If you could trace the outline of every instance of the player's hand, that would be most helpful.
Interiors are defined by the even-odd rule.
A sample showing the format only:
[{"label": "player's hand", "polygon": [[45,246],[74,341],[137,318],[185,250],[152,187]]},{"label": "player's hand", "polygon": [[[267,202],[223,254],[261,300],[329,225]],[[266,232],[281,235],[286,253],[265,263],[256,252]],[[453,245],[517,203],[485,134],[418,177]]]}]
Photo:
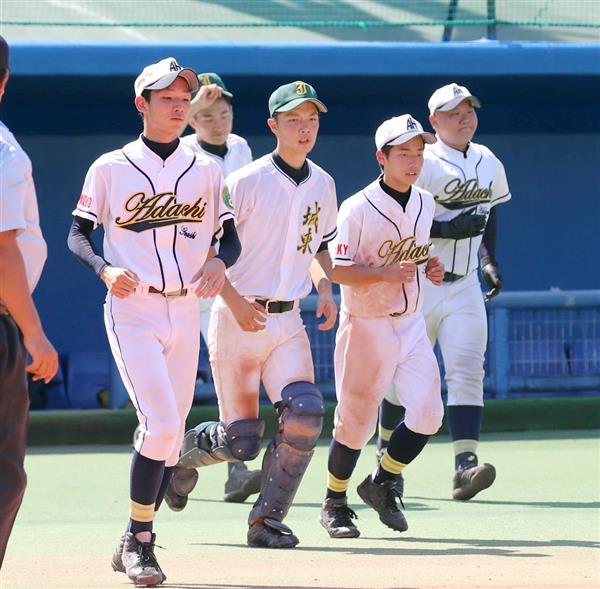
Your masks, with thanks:
[{"label": "player's hand", "polygon": [[265,328],[267,319],[267,313],[265,308],[256,302],[251,302],[240,296],[235,298],[233,302],[228,304],[237,322],[243,331],[252,332],[262,331]]},{"label": "player's hand", "polygon": [[320,296],[318,298],[316,309],[316,316],[318,319],[322,317],[326,320],[318,324],[318,330],[325,331],[332,329],[335,325],[338,312],[338,308],[332,296],[328,296],[324,297]]},{"label": "player's hand", "polygon": [[222,96],[222,89],[216,84],[209,84],[207,85],[202,85],[193,100],[192,103],[196,110],[204,110],[208,108],[218,99]]},{"label": "player's hand", "polygon": [[434,222],[432,229],[432,237],[438,237],[450,239],[463,239],[481,235],[484,231],[487,219],[487,215],[474,214],[475,209],[470,209],[461,213],[449,221],[441,222]]},{"label": "player's hand", "polygon": [[118,298],[124,299],[132,293],[139,284],[139,278],[133,271],[123,268],[110,266],[106,266],[101,272],[100,277],[107,287],[109,292]]},{"label": "player's hand", "polygon": [[194,293],[200,298],[211,298],[217,296],[222,289],[225,281],[225,273],[226,267],[224,262],[219,257],[213,257],[205,263],[201,269],[193,276],[192,282],[199,281]]},{"label": "player's hand", "polygon": [[436,256],[429,259],[426,265],[425,272],[427,277],[434,285],[439,286],[442,284],[445,271],[444,265],[442,264],[437,256]]},{"label": "player's hand", "polygon": [[481,268],[481,273],[484,280],[489,289],[485,295],[485,299],[487,302],[501,292],[503,281],[496,264],[489,263]]},{"label": "player's hand", "polygon": [[26,367],[27,372],[32,373],[34,381],[43,380],[47,384],[51,381],[58,369],[58,356],[57,352],[45,335],[43,331],[32,334],[23,334],[23,339],[24,345],[32,360],[30,364]]},{"label": "player's hand", "polygon": [[417,265],[413,262],[404,261],[387,267],[386,268],[386,281],[392,283],[412,283],[415,279],[417,269]]}]

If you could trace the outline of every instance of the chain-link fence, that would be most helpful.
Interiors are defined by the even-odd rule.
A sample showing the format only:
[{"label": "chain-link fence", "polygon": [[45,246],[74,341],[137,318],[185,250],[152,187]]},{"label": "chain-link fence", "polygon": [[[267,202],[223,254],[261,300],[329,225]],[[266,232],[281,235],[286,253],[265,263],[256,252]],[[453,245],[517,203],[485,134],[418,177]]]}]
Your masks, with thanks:
[{"label": "chain-link fence", "polygon": [[194,34],[198,40],[224,39],[231,41],[252,39],[259,40],[310,40],[329,37],[339,40],[367,39],[374,40],[462,40],[485,37],[492,39],[554,39],[557,31],[587,40],[600,40],[600,2],[596,0],[284,0],[138,0],[125,2],[120,0],[1,0],[0,5],[0,24],[3,34],[21,36],[28,32],[43,37],[55,37],[59,28],[65,36],[77,35],[76,31],[64,32],[65,28],[95,30],[87,36],[120,34],[132,36],[136,30],[140,38],[183,36],[187,38]]}]

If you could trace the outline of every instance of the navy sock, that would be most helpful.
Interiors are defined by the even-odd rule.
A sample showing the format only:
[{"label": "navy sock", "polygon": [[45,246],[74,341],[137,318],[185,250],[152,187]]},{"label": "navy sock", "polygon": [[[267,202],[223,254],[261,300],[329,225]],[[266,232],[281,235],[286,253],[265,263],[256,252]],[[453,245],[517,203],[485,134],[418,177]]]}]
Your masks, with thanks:
[{"label": "navy sock", "polygon": [[163,476],[155,504],[155,512],[159,510],[174,472],[175,466],[165,467],[164,470]]},{"label": "navy sock", "polygon": [[379,410],[379,423],[377,443],[377,448],[380,453],[382,451],[388,446],[390,437],[393,431],[404,418],[405,411],[403,407],[398,405],[395,405],[384,399]]},{"label": "navy sock", "polygon": [[479,440],[482,419],[483,407],[470,405],[448,405],[447,409],[448,423],[452,440]]},{"label": "navy sock", "polygon": [[425,446],[430,436],[413,432],[402,421],[394,430],[390,439],[386,452],[395,464],[389,466],[398,472],[394,472],[383,467],[387,462],[384,457],[377,470],[373,481],[379,484],[387,480],[395,479],[403,467],[411,462],[418,456]]},{"label": "navy sock", "polygon": [[330,445],[328,461],[328,465],[329,477],[326,498],[334,498],[339,499],[345,497],[349,481],[360,455],[361,451],[352,449],[338,442],[334,438]]},{"label": "navy sock", "polygon": [[131,465],[130,484],[130,512],[129,531],[134,534],[145,531],[151,532],[156,502],[163,479],[165,467],[165,461],[159,461],[148,458],[134,451]]}]

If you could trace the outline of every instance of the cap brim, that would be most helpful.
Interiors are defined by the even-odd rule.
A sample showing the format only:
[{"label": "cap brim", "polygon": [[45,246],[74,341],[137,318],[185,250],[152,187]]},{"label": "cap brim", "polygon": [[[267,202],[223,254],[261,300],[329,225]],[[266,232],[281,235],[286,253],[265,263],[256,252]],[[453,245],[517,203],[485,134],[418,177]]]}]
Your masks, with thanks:
[{"label": "cap brim", "polygon": [[313,103],[317,108],[319,112],[323,113],[328,112],[328,110],[324,103],[317,99],[311,98],[299,98],[293,100],[286,104],[280,107],[275,111],[271,113],[272,115],[278,113],[291,111],[292,110],[303,103],[308,101]]},{"label": "cap brim", "polygon": [[436,107],[432,112],[439,111],[446,112],[452,110],[465,100],[469,100],[475,108],[481,108],[481,104],[478,98],[472,95],[470,96],[458,96],[450,101],[442,105]]},{"label": "cap brim", "polygon": [[183,68],[181,70],[167,74],[152,84],[143,88],[146,90],[158,90],[166,88],[172,84],[178,76],[184,78],[188,84],[191,93],[194,94],[198,91],[200,85],[195,71],[189,68]]},{"label": "cap brim", "polygon": [[411,131],[405,133],[391,141],[389,141],[378,147],[379,150],[386,146],[394,146],[403,144],[407,142],[416,137],[421,136],[424,142],[428,144],[433,144],[437,142],[437,138],[433,133],[422,131],[423,132],[415,131]]}]

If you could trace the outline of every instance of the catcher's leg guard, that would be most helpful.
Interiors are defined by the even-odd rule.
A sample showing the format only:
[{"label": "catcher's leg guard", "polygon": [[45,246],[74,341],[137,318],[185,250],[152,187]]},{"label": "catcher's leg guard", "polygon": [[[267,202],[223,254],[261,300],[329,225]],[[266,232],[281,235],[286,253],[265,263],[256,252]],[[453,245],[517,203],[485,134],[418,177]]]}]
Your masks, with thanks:
[{"label": "catcher's leg guard", "polygon": [[249,524],[265,518],[282,521],[287,514],[313,453],[315,444],[321,432],[324,412],[323,396],[313,384],[306,382],[295,382],[285,387],[282,392],[282,402],[278,408],[279,420],[279,430],[275,438],[269,445],[264,455],[261,492],[249,516]]},{"label": "catcher's leg guard", "polygon": [[264,421],[259,419],[248,419],[236,421],[226,426],[219,422],[204,422],[185,434],[178,465],[183,468],[196,468],[210,465],[225,461],[230,462],[240,462],[254,459],[260,452],[265,426]]}]

